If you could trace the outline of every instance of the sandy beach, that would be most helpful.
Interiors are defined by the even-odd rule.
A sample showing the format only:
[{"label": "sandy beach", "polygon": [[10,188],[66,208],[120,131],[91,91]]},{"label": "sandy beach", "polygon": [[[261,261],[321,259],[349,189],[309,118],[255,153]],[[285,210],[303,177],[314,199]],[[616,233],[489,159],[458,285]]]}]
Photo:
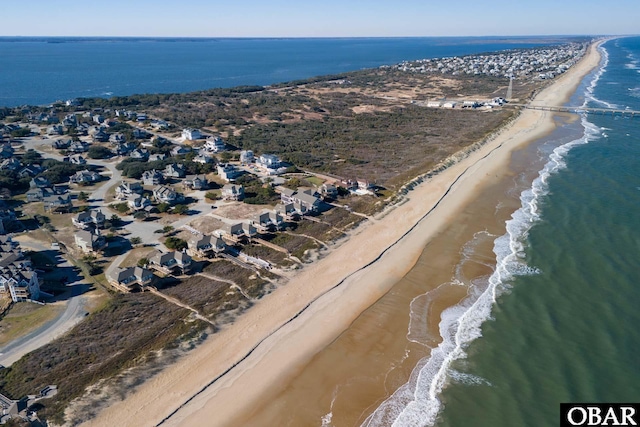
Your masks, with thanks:
[{"label": "sandy beach", "polygon": [[[278,390],[314,356],[348,328],[356,318],[401,280],[419,259],[425,247],[455,219],[462,209],[478,197],[479,189],[492,184],[505,170],[513,151],[543,137],[554,129],[553,113],[546,111],[524,110],[517,119],[502,130],[496,137],[451,167],[418,185],[406,195],[407,201],[356,230],[350,238],[322,259],[306,267],[284,286],[278,288],[237,319],[234,324],[211,336],[199,347],[140,386],[126,400],[113,404],[85,425],[98,426],[162,426],[237,425],[238,416],[251,412],[260,403],[267,401],[272,391]],[[538,105],[561,105],[568,100],[582,80],[601,60],[595,44],[583,59],[536,96],[534,102]]]}]

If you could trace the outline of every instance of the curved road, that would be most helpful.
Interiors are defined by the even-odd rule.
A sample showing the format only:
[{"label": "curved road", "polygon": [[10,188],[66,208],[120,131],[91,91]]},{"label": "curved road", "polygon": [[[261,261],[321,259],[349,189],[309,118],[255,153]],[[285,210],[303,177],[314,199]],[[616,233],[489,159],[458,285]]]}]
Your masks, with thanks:
[{"label": "curved road", "polygon": [[[65,310],[54,319],[46,323],[42,326],[27,334],[14,340],[0,349],[0,365],[9,366],[26,354],[45,345],[69,330],[84,318],[86,312],[84,308],[87,299],[83,295],[84,283],[80,280],[69,284],[70,294],[65,304]],[[20,241],[21,246],[34,250],[41,251],[50,249],[39,243],[34,241]],[[66,259],[58,266],[69,268],[74,268]]]}]

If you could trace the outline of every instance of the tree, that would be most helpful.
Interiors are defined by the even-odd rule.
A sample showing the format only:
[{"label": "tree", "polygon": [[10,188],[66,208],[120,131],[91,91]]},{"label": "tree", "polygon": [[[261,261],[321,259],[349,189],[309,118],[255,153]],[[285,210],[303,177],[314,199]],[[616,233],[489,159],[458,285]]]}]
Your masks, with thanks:
[{"label": "tree", "polygon": [[157,205],[157,208],[160,213],[162,213],[167,212],[171,206],[167,203],[161,203]]},{"label": "tree", "polygon": [[182,250],[187,248],[187,243],[185,240],[175,237],[171,236],[166,239],[164,244],[167,248],[178,251],[182,251]]},{"label": "tree", "polygon": [[142,243],[142,239],[141,238],[136,236],[129,239],[130,243],[135,246],[136,245],[138,245]]},{"label": "tree", "polygon": [[187,214],[189,209],[188,208],[186,205],[180,204],[178,204],[174,206],[173,212],[177,214],[182,215]]},{"label": "tree", "polygon": [[86,192],[82,191],[81,191],[78,196],[78,200],[83,201],[87,201],[89,199],[89,195]]},{"label": "tree", "polygon": [[29,149],[22,157],[22,158],[21,162],[25,165],[30,165],[35,163],[39,164],[42,160],[42,156],[36,151],[32,149]]},{"label": "tree", "polygon": [[144,267],[148,265],[149,261],[149,259],[147,258],[140,258],[137,262],[137,266],[140,267]]},{"label": "tree", "polygon": [[94,159],[104,159],[109,158],[113,156],[113,152],[106,147],[95,145],[94,145],[89,148],[87,155],[88,157]]}]

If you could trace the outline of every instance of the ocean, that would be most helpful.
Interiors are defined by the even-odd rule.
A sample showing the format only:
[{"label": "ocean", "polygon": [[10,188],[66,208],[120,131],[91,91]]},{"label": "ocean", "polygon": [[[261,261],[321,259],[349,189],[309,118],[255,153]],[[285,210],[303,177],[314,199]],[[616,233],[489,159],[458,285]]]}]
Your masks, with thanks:
[{"label": "ocean", "polygon": [[[364,312],[341,335],[309,361],[289,382],[277,389],[239,425],[403,427],[507,427],[559,425],[560,402],[640,402],[640,330],[640,287],[637,283],[640,249],[640,138],[638,117],[583,115],[577,118],[556,117],[557,129],[548,136],[514,153],[507,172],[478,193],[477,200],[463,209],[450,225],[427,244],[414,268],[384,296]],[[640,37],[609,40],[602,46],[603,62],[585,78],[568,105],[640,110]]]},{"label": "ocean", "polygon": [[[546,163],[531,187],[521,193],[522,206],[508,223],[509,233],[494,242],[499,267],[491,276],[486,308],[470,310],[468,326],[445,328],[455,344],[470,343],[462,346],[458,360],[452,362],[446,375],[448,385],[437,398],[443,408],[437,417],[436,426],[550,426],[559,424],[561,402],[640,402],[640,329],[640,287],[638,283],[640,252],[640,138],[638,118],[590,115],[581,117],[580,136],[574,139],[552,139],[540,146],[539,153]],[[573,105],[640,110],[640,37],[610,40],[604,44],[602,66],[587,79],[572,101]],[[477,323],[490,316],[481,326]]]},{"label": "ocean", "polygon": [[179,93],[242,85],[265,85],[398,63],[404,60],[453,56],[554,44],[558,39],[541,37],[536,38],[514,37],[365,38],[256,39],[117,38],[22,38],[0,37],[0,106],[37,105],[81,97],[104,97],[148,93]]}]

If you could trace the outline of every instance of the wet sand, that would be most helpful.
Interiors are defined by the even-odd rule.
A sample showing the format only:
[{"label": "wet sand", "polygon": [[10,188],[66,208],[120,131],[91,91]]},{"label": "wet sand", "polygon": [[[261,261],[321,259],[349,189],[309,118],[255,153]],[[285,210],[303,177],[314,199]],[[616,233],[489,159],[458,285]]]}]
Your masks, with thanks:
[{"label": "wet sand", "polygon": [[[411,295],[418,295],[451,280],[453,270],[460,260],[460,249],[478,229],[478,224],[499,228],[506,218],[495,210],[496,200],[480,194],[500,194],[502,179],[514,173],[507,168],[512,151],[542,137],[555,128],[551,112],[527,110],[497,137],[469,156],[408,193],[409,200],[382,218],[358,229],[354,235],[325,258],[305,269],[287,284],[266,297],[228,328],[213,336],[183,359],[147,382],[125,400],[102,411],[89,425],[186,425],[319,425],[329,410],[336,381],[362,369],[355,382],[344,387],[345,398],[334,406],[334,419],[345,419],[338,425],[352,425],[359,421],[396,387],[401,385],[419,358],[428,353],[428,347],[416,343],[403,361],[405,341],[397,340],[397,330],[407,330]],[[536,98],[539,103],[559,106],[571,95],[584,75],[597,65],[600,56],[592,49],[586,57]],[[427,342],[437,344],[439,313],[464,296],[460,286],[439,289],[429,308],[427,324],[423,327]],[[491,266],[472,262],[463,268],[465,276],[474,277],[489,274]],[[389,372],[389,360],[397,362],[397,367]],[[329,346],[336,352],[320,352]]]}]

